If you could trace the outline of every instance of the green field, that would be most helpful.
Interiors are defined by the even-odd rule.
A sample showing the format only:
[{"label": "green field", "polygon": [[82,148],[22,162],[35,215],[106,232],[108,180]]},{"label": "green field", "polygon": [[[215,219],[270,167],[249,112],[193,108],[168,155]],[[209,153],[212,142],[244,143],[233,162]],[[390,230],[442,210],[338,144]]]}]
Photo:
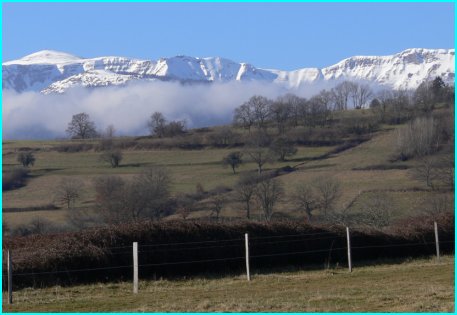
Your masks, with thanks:
[{"label": "green field", "polygon": [[[3,208],[24,208],[50,205],[54,203],[54,193],[59,182],[63,177],[70,176],[80,178],[85,184],[85,190],[76,207],[90,207],[94,205],[93,178],[105,174],[114,174],[127,178],[139,173],[145,167],[153,165],[163,165],[170,171],[172,182],[172,193],[194,193],[197,184],[201,184],[206,191],[220,186],[233,187],[242,172],[255,170],[256,166],[251,162],[244,163],[234,176],[230,168],[224,168],[221,163],[222,158],[230,152],[241,149],[235,148],[216,149],[211,147],[199,150],[167,149],[143,150],[128,149],[123,151],[124,158],[119,168],[113,168],[99,160],[100,153],[93,150],[74,153],[60,153],[51,148],[66,141],[8,141],[3,143],[3,168],[9,169],[19,164],[16,160],[18,149],[26,147],[36,150],[36,163],[31,169],[31,177],[26,186],[18,189],[3,192]],[[392,199],[392,219],[420,213],[425,200],[436,192],[425,192],[426,187],[424,183],[411,178],[409,169],[359,170],[367,167],[383,165],[388,167],[405,166],[410,168],[415,165],[416,161],[400,162],[389,162],[395,152],[395,139],[396,127],[383,127],[373,135],[372,139],[348,150],[318,160],[309,160],[320,156],[336,148],[331,146],[316,147],[300,146],[296,155],[284,162],[277,162],[265,165],[265,169],[276,169],[287,165],[296,167],[296,171],[278,177],[284,185],[286,195],[277,206],[275,210],[297,218],[304,216],[302,212],[295,209],[290,197],[299,183],[311,183],[318,177],[336,177],[342,183],[342,193],[336,205],[336,209],[344,209],[351,205],[350,211],[360,211],[360,202],[369,195],[388,190],[386,194]],[[21,224],[26,224],[35,218],[45,218],[61,225],[66,223],[67,211],[64,207],[57,210],[50,210],[45,207],[41,211],[9,213],[3,213],[3,219],[13,228]],[[226,203],[221,213],[223,217],[244,217],[241,204],[232,201]],[[211,213],[205,209],[194,211],[188,218],[206,217]],[[254,204],[253,215],[260,215],[261,211]],[[449,198],[453,198],[453,194],[448,194]]]},{"label": "green field", "polygon": [[251,282],[247,282],[244,275],[217,277],[205,277],[174,280],[140,281],[138,295],[132,295],[132,284],[127,282],[67,287],[54,287],[39,289],[23,289],[14,293],[14,305],[6,305],[6,294],[3,292],[3,312],[10,312],[454,312],[454,257],[445,256],[438,263],[434,258],[408,261],[396,264],[378,263],[372,266],[356,266],[352,273],[342,268],[334,268],[322,270],[304,270],[272,271],[260,274],[254,274]]}]

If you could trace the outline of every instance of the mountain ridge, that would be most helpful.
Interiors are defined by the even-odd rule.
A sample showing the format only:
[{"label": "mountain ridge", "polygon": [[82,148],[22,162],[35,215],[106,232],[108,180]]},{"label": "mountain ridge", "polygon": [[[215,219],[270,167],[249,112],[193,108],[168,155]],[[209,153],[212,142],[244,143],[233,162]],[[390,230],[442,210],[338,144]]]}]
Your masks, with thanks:
[{"label": "mountain ridge", "polygon": [[237,62],[221,57],[207,57],[201,58],[181,55],[155,60],[146,60],[114,56],[108,56],[92,58],[82,58],[68,53],[50,50],[43,50],[2,64],[3,81],[1,88],[18,92],[34,91],[46,94],[55,93],[63,93],[70,88],[78,86],[89,87],[98,87],[116,85],[124,85],[132,81],[144,80],[149,81],[158,80],[188,82],[211,82],[256,81],[280,84],[289,89],[296,89],[304,86],[321,84],[334,85],[344,80],[363,81],[386,88],[399,89],[414,89],[425,80],[430,80],[440,75],[446,83],[454,84],[455,72],[455,49],[436,49],[412,48],[393,55],[381,56],[355,56],[346,58],[335,64],[324,68],[303,68],[291,71],[257,68],[249,63]]}]

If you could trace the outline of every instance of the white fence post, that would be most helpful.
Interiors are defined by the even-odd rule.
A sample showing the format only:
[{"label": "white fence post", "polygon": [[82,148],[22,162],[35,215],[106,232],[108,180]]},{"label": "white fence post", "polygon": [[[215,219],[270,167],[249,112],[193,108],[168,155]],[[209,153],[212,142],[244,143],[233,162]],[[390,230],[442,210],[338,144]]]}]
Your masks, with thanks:
[{"label": "white fence post", "polygon": [[250,275],[249,257],[249,246],[248,233],[246,233],[245,236],[245,246],[246,264],[247,280],[249,281],[251,280]]},{"label": "white fence post", "polygon": [[137,242],[133,242],[133,292],[134,294],[138,293],[138,244]]},{"label": "white fence post", "polygon": [[437,260],[440,261],[440,256],[439,241],[438,228],[436,220],[434,223],[435,238],[436,250],[436,252]]},{"label": "white fence post", "polygon": [[351,253],[350,236],[349,227],[346,227],[347,244],[347,248],[348,264],[349,272],[352,272],[352,262]]},{"label": "white fence post", "polygon": [[13,300],[12,283],[13,279],[12,278],[12,257],[11,252],[9,249],[7,252],[7,262],[8,280],[8,304],[13,304]]}]

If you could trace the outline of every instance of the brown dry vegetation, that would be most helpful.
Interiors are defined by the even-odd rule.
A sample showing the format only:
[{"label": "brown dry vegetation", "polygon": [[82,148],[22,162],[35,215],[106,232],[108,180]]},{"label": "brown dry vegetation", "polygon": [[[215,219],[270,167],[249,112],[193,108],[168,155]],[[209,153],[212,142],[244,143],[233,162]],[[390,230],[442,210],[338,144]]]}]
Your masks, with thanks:
[{"label": "brown dry vegetation", "polygon": [[[346,264],[346,248],[345,229],[341,226],[316,226],[295,222],[261,223],[247,222],[227,223],[180,221],[146,222],[92,229],[76,233],[49,235],[36,235],[24,237],[4,237],[3,248],[11,249],[13,253],[13,267],[16,273],[15,286],[20,287],[43,284],[92,282],[96,280],[115,281],[131,277],[131,244],[135,241],[139,242],[140,250],[140,264],[145,266],[142,271],[142,277],[168,276],[187,276],[204,272],[223,273],[228,271],[241,269],[244,253],[243,233],[248,232],[251,240],[250,244],[253,263],[257,269],[269,268],[273,266],[284,267],[295,264],[302,265],[303,260],[310,264]],[[403,258],[430,255],[434,253],[433,220],[438,222],[442,253],[453,253],[454,231],[454,217],[451,212],[435,217],[420,217],[404,220],[384,231],[369,229],[352,229],[351,238],[354,259],[359,262],[382,258]],[[102,270],[73,271],[71,270],[106,268]],[[41,275],[21,275],[21,273],[42,273],[46,273]],[[2,265],[4,274],[6,266],[5,260]],[[199,261],[199,263],[186,263],[190,261]]]}]

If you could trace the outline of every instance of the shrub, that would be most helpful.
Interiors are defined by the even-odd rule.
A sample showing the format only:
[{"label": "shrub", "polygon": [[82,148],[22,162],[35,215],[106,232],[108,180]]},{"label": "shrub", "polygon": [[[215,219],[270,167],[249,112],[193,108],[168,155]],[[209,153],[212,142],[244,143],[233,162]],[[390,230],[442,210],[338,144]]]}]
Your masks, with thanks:
[{"label": "shrub", "polygon": [[91,150],[94,148],[93,144],[87,143],[65,143],[58,145],[54,146],[54,149],[58,152],[70,153],[83,152]]},{"label": "shrub", "polygon": [[222,160],[224,166],[228,166],[229,165],[232,169],[234,175],[236,172],[236,168],[237,168],[243,163],[242,158],[242,153],[240,152],[232,152],[223,158],[223,162]]},{"label": "shrub", "polygon": [[120,163],[123,158],[122,152],[119,150],[111,150],[106,152],[105,152],[100,155],[100,160],[108,163],[114,168],[119,166]]},{"label": "shrub", "polygon": [[19,153],[17,157],[17,161],[22,164],[23,167],[26,167],[33,166],[35,162],[35,157],[31,151],[27,152],[23,152]]},{"label": "shrub", "polygon": [[235,134],[230,127],[223,127],[215,131],[207,137],[210,144],[217,147],[223,147],[228,146],[234,144],[236,140],[239,136],[236,132]]},{"label": "shrub", "polygon": [[167,170],[162,167],[152,167],[145,170],[128,181],[125,181],[121,178],[117,176],[106,176],[100,177],[95,180],[95,185],[97,205],[108,222],[136,221],[144,218],[148,218],[156,220],[160,219],[167,213],[169,204],[170,184],[170,178]]},{"label": "shrub", "polygon": [[[140,250],[154,251],[154,254],[141,254],[141,264],[159,264],[152,268],[144,267],[141,272],[144,279],[156,276],[187,276],[207,271],[224,273],[244,270],[242,260],[224,260],[224,258],[241,257],[244,252],[244,234],[248,232],[253,255],[270,257],[258,257],[255,264],[257,269],[295,265],[303,266],[304,261],[308,264],[321,264],[328,261],[345,265],[347,260],[346,251],[345,226],[319,226],[290,221],[267,223],[244,222],[216,223],[186,220],[160,222],[146,221],[87,230],[82,232],[53,235],[37,235],[25,237],[4,237],[3,246],[14,251],[13,261],[16,273],[45,272],[68,270],[64,273],[36,275],[15,278],[16,287],[31,286],[37,283],[43,285],[99,281],[117,281],[131,277],[131,268],[108,269],[80,272],[70,272],[75,269],[118,267],[131,265],[131,248],[133,240],[139,242]],[[434,238],[433,221],[437,221],[441,243],[439,248],[443,254],[454,253],[454,216],[451,211],[432,218],[423,216],[400,221],[384,232],[365,228],[361,230],[351,229],[352,254],[358,261],[371,260],[382,258],[404,258],[434,255]],[[222,260],[193,264],[175,264],[181,262],[207,259],[220,259]],[[290,255],[280,255],[288,252],[307,252],[302,254]],[[279,237],[282,243],[271,242]],[[3,272],[5,273],[7,263],[3,263]],[[197,245],[191,242],[204,242]],[[160,264],[175,263],[167,265]]]}]

